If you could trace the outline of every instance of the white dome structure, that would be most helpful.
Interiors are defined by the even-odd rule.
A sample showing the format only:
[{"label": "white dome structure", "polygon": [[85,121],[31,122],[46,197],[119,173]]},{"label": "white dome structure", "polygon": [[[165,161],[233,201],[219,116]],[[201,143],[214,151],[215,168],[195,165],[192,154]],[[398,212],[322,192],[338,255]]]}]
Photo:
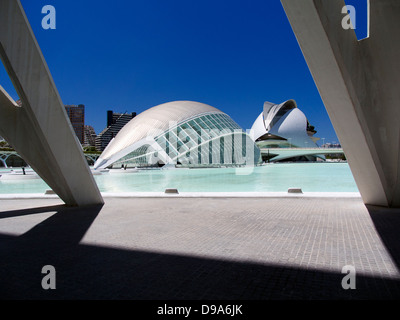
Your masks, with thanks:
[{"label": "white dome structure", "polygon": [[190,101],[174,101],[155,106],[141,113],[126,124],[109,144],[96,162],[94,168],[99,169],[108,167],[112,165],[134,167],[173,164],[196,166],[215,165],[253,165],[259,163],[261,158],[259,149],[251,138],[228,115],[213,107],[202,103]]},{"label": "white dome structure", "polygon": [[297,103],[293,100],[289,100],[277,105],[269,102],[265,102],[263,111],[256,120],[252,127],[254,134],[254,139],[259,147],[294,147],[309,148],[318,147],[316,143],[319,139],[312,136],[316,133],[313,127],[309,125],[307,118],[301,110],[297,108]]},{"label": "white dome structure", "polygon": [[318,148],[317,142],[319,138],[314,137],[315,131],[313,126],[310,125],[305,115],[297,106],[296,102],[293,100],[289,100],[279,104],[275,104],[265,101],[263,110],[254,123],[252,129],[254,140],[259,148]]}]

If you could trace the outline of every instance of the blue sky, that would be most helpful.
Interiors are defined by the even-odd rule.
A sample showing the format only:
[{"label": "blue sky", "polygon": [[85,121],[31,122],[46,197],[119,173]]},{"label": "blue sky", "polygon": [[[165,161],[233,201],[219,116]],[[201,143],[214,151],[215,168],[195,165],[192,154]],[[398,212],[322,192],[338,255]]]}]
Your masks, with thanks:
[{"label": "blue sky", "polygon": [[[325,142],[338,141],[334,130],[279,0],[229,0],[212,0],[191,1],[183,0],[109,1],[21,0],[36,37],[41,48],[64,104],[86,104],[86,124],[93,125],[97,134],[106,126],[106,110],[135,112],[139,113],[155,105],[176,100],[189,100],[201,102],[211,105],[230,115],[243,129],[250,129],[254,121],[262,110],[264,101],[279,103],[289,99],[294,99],[316,129],[318,137],[325,138]],[[45,30],[40,26],[44,16],[41,12],[43,5],[53,5],[56,10],[56,30]],[[0,83],[15,97],[3,67],[0,65]]]}]

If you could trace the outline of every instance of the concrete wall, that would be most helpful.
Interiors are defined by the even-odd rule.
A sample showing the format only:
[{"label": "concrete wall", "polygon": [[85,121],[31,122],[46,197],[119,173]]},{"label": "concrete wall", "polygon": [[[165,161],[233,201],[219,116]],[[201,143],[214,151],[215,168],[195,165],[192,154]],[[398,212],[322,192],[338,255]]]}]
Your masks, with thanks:
[{"label": "concrete wall", "polygon": [[0,57],[22,102],[21,108],[9,96],[0,86],[0,133],[60,197],[67,205],[79,205],[102,204],[103,200],[85,159],[79,143],[74,133],[51,75],[20,2],[16,0],[0,0]]},{"label": "concrete wall", "polygon": [[393,207],[400,207],[400,158],[399,154],[400,136],[400,92],[399,88],[400,78],[400,2],[396,0],[388,0],[370,1],[370,37],[361,41],[357,40],[354,29],[343,30],[341,23],[344,16],[341,12],[345,4],[343,0],[304,0],[300,1],[282,0],[281,1],[337,134],[346,155],[356,182],[365,203]]}]

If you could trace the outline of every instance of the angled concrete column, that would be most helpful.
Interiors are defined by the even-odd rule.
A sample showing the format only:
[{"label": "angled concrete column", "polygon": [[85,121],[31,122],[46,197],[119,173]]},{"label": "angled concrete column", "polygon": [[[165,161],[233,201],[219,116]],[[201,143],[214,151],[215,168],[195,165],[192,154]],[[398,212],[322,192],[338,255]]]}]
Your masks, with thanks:
[{"label": "angled concrete column", "polygon": [[400,158],[399,154],[400,132],[400,0],[388,0],[370,1],[370,37],[358,42],[354,30],[343,30],[341,22],[344,16],[342,9],[345,4],[343,0],[280,0],[283,6],[300,46],[345,153],[364,202],[368,204],[392,207],[400,207]]},{"label": "angled concrete column", "polygon": [[63,104],[20,2],[16,0],[0,0],[0,57],[22,101],[20,108],[0,86],[0,133],[59,196],[68,205],[81,205],[102,204],[103,200],[88,166],[80,146],[69,121]]}]

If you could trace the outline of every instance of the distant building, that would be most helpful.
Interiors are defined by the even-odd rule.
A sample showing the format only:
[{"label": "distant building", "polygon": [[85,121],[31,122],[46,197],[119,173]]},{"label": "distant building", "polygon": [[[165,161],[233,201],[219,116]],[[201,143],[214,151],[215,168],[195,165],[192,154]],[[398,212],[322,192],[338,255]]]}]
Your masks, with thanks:
[{"label": "distant building", "polygon": [[78,139],[81,144],[84,144],[85,136],[84,132],[85,116],[85,106],[81,104],[79,105],[66,105],[65,108],[68,115],[73,128]]},{"label": "distant building", "polygon": [[85,125],[84,128],[84,142],[83,146],[90,146],[95,147],[96,139],[97,136],[93,127],[89,125]]},{"label": "distant building", "polygon": [[136,116],[136,113],[116,113],[110,110],[107,113],[107,126],[96,138],[95,146],[98,151],[103,151],[107,146],[110,142],[126,124]]},{"label": "distant building", "polygon": [[322,148],[341,148],[341,144],[339,143],[335,143],[336,142],[332,143],[326,143],[322,145]]}]

